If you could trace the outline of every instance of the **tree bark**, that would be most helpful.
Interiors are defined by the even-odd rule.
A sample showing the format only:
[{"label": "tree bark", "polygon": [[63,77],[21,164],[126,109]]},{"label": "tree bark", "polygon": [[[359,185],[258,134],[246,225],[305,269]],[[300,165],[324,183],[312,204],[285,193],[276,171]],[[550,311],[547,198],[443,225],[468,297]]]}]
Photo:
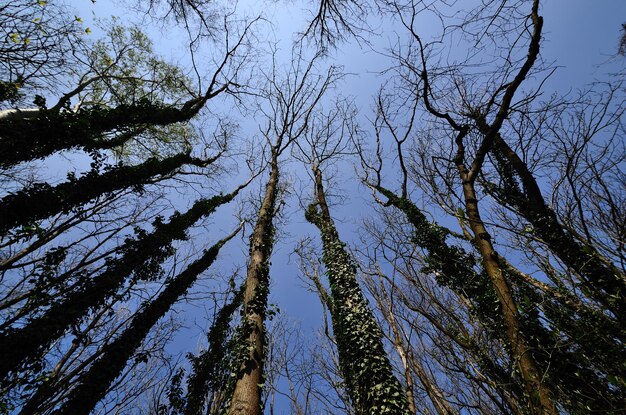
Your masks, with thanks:
[{"label": "tree bark", "polygon": [[505,278],[498,256],[491,242],[491,236],[488,232],[480,216],[477,197],[474,187],[474,181],[465,179],[465,172],[461,166],[460,170],[463,181],[463,191],[467,216],[469,224],[474,236],[474,242],[481,256],[484,269],[490,278],[499,300],[505,331],[508,346],[520,372],[525,388],[526,395],[534,414],[539,415],[557,415],[558,413],[554,404],[551,390],[543,380],[536,361],[521,330],[521,326],[518,318],[517,305],[514,299],[508,282]]},{"label": "tree bark", "polygon": [[262,410],[261,394],[263,382],[263,367],[265,356],[265,329],[264,324],[269,288],[269,276],[270,258],[273,245],[273,218],[275,214],[279,175],[278,160],[278,149],[274,147],[272,153],[270,174],[256,224],[250,240],[250,257],[247,269],[246,284],[243,302],[243,313],[241,325],[244,353],[242,361],[236,372],[236,379],[228,411],[229,415],[262,415]]}]

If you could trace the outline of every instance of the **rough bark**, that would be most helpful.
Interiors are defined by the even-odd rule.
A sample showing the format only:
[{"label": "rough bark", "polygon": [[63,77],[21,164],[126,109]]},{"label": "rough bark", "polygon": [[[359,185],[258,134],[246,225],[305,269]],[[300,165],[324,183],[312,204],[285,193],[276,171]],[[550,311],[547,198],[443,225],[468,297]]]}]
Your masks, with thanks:
[{"label": "rough bark", "polygon": [[523,333],[517,310],[518,306],[513,296],[509,283],[506,279],[497,253],[492,245],[490,236],[480,216],[477,197],[474,186],[474,182],[465,178],[465,169],[460,166],[460,171],[463,178],[463,191],[468,222],[474,236],[474,242],[481,256],[483,266],[492,283],[499,301],[508,347],[521,375],[530,407],[535,415],[557,415],[558,413],[554,404],[552,391],[544,381],[538,365]]},{"label": "rough bark", "polygon": [[242,360],[236,372],[236,379],[228,410],[229,415],[261,415],[263,411],[261,397],[261,393],[263,382],[263,367],[265,355],[265,329],[264,325],[269,287],[269,276],[270,258],[273,245],[273,221],[278,190],[279,169],[277,160],[278,156],[277,149],[273,147],[270,174],[256,224],[250,239],[250,255],[246,278],[246,288],[244,293],[241,329],[242,349]]}]

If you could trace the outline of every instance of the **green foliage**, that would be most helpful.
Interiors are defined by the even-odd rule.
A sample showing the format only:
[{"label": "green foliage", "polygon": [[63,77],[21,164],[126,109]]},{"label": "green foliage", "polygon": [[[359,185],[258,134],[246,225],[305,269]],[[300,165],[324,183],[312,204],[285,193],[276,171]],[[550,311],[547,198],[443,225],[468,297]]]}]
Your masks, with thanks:
[{"label": "green foliage", "polygon": [[108,298],[113,295],[127,280],[131,284],[139,280],[156,280],[162,276],[161,263],[173,253],[172,243],[176,240],[186,240],[188,228],[201,218],[213,213],[217,207],[232,200],[234,193],[197,201],[188,211],[183,214],[177,212],[171,216],[169,222],[164,223],[160,217],[153,221],[154,230],[150,233],[140,228],[136,228],[136,238],[127,238],[119,250],[119,255],[116,259],[107,258],[105,270],[95,278],[86,280],[57,300],[42,316],[34,317],[24,327],[8,330],[0,335],[0,352],[8,358],[0,362],[0,378],[4,378],[9,372],[17,372],[25,363],[38,362],[45,349],[67,329],[77,324],[90,310],[100,306]]},{"label": "green foliage", "polygon": [[[545,377],[560,403],[572,414],[585,414],[589,411],[610,412],[618,408],[625,398],[623,390],[610,384],[612,379],[617,385],[625,379],[626,365],[622,358],[622,346],[625,339],[623,331],[617,323],[607,316],[580,302],[575,305],[568,301],[568,292],[562,292],[560,297],[548,296],[516,274],[516,270],[504,268],[506,281],[514,282],[511,286],[523,332]],[[388,203],[401,210],[413,226],[413,242],[425,251],[424,256],[425,266],[422,271],[435,274],[437,282],[469,300],[472,313],[494,340],[506,345],[499,303],[490,280],[477,262],[475,257],[460,247],[450,245],[445,241],[450,232],[438,225],[429,222],[423,213],[408,199],[398,197],[387,189],[378,186],[379,191],[388,198]],[[493,378],[504,382],[509,376],[517,385],[508,385],[507,390],[522,395],[521,380],[516,370],[499,367],[486,356],[481,361],[484,370]],[[513,196],[518,188],[512,180],[504,185]]]},{"label": "green foliage", "polygon": [[129,105],[145,100],[171,105],[187,99],[190,89],[190,80],[184,75],[179,67],[171,64],[155,55],[152,42],[144,32],[137,26],[125,27],[114,21],[105,23],[108,28],[107,38],[95,42],[87,56],[89,66],[94,74],[101,74],[86,90],[83,103],[87,105],[97,105],[109,108],[124,104]]},{"label": "green foliage", "polygon": [[[0,166],[8,167],[25,161],[43,158],[57,151],[79,148],[89,152],[94,150],[116,148],[126,143],[144,130],[146,125],[161,126],[182,122],[196,114],[189,106],[179,108],[166,106],[143,99],[132,104],[121,104],[113,108],[108,108],[96,105],[90,107],[85,106],[76,111],[58,111],[54,109],[43,109],[37,113],[35,117],[26,119],[17,117],[0,120],[0,151],[2,155]],[[183,151],[189,150],[186,142]]]},{"label": "green foliage", "polygon": [[20,93],[20,89],[22,86],[22,81],[19,79],[13,82],[7,82],[0,80],[0,102],[7,101],[10,103],[15,103],[20,100],[24,96]]},{"label": "green foliage", "polygon": [[[91,71],[101,77],[90,84],[81,97],[82,105],[112,108],[122,105],[132,105],[146,101],[158,103],[167,106],[176,105],[188,99],[189,92],[193,90],[190,79],[184,75],[179,67],[170,63],[155,55],[152,42],[138,26],[124,27],[115,20],[107,23],[107,39],[96,41],[87,57]],[[133,140],[115,149],[116,155],[123,158],[159,155],[171,155],[185,150],[198,139],[195,130],[187,124],[175,124],[173,125],[147,125],[145,130],[141,133],[141,146]]]},{"label": "green foliage", "polygon": [[339,354],[339,364],[350,399],[358,415],[381,414],[395,415],[408,414],[408,406],[405,392],[393,373],[382,342],[383,335],[364,297],[356,279],[356,267],[341,241],[330,217],[317,211],[317,205],[311,204],[305,214],[307,220],[317,226],[320,231],[323,245],[323,261],[330,284],[333,304],[331,311],[333,330]]},{"label": "green foliage", "polygon": [[94,152],[95,160],[90,171],[79,178],[72,174],[68,175],[68,181],[52,186],[47,183],[35,183],[28,187],[8,195],[0,200],[0,235],[21,225],[26,226],[59,213],[67,213],[82,208],[85,204],[99,197],[108,195],[115,191],[131,188],[138,192],[142,192],[142,186],[152,178],[171,173],[186,163],[200,162],[187,154],[180,154],[164,159],[151,158],[136,166],[125,166],[120,163],[116,166],[106,166],[101,174],[102,156]]}]

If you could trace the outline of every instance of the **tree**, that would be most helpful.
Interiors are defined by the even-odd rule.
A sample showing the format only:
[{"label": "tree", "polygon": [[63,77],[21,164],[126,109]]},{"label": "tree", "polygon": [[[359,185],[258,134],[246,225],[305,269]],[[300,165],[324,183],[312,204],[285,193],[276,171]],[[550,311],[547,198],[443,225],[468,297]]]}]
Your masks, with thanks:
[{"label": "tree", "polygon": [[52,187],[46,183],[36,183],[29,187],[8,195],[0,200],[0,232],[5,232],[18,226],[26,226],[38,220],[44,219],[61,212],[67,212],[85,204],[98,197],[107,195],[115,191],[132,187],[137,188],[145,184],[155,182],[171,176],[186,163],[198,167],[205,167],[213,163],[223,154],[223,149],[216,156],[205,160],[197,159],[188,154],[181,154],[161,160],[152,158],[136,166],[123,166],[108,168],[101,174],[93,170],[80,178],[70,177],[70,180]]},{"label": "tree", "polygon": [[263,384],[264,335],[265,331],[264,326],[269,288],[269,262],[274,240],[273,218],[277,209],[276,204],[278,193],[279,168],[278,159],[281,154],[306,133],[311,115],[327,90],[332,87],[341,75],[335,67],[331,67],[323,74],[315,73],[317,63],[321,58],[321,54],[315,54],[307,63],[301,44],[292,51],[292,63],[284,79],[280,79],[276,66],[273,66],[263,96],[267,101],[268,110],[262,109],[266,125],[262,128],[263,138],[268,143],[270,155],[269,164],[270,172],[254,230],[250,238],[250,249],[243,304],[242,319],[240,330],[241,348],[240,356],[236,363],[236,379],[230,400],[228,413],[232,415],[257,415],[262,413],[261,396],[261,388]]},{"label": "tree", "polygon": [[[133,193],[141,194],[143,186],[182,175],[179,167],[193,163],[208,178],[212,169],[205,168],[224,153],[228,131],[220,140],[221,149],[214,159],[200,149],[201,156],[195,157],[187,141],[182,153],[170,156],[160,147],[153,147],[150,160],[141,160],[137,165],[102,168],[110,154],[103,151],[140,137],[148,149],[151,136],[158,139],[175,134],[189,135],[190,126],[178,128],[174,126],[195,116],[207,100],[224,92],[229,94],[241,86],[235,81],[245,58],[252,23],[245,23],[236,36],[225,18],[224,57],[215,61],[215,71],[208,75],[207,89],[198,94],[192,92],[180,70],[155,57],[149,39],[136,28],[127,30],[115,24],[110,31],[110,43],[96,41],[91,51],[77,43],[70,73],[76,76],[76,85],[50,108],[40,96],[35,97],[36,108],[21,108],[22,100],[11,100],[17,108],[3,109],[0,114],[1,163],[4,169],[79,146],[93,156],[92,170],[78,179],[68,174],[69,181],[53,186],[41,181],[4,196],[1,202],[3,211],[3,240],[2,277],[11,286],[1,306],[12,311],[2,322],[2,347],[8,356],[2,369],[2,386],[11,391],[38,385],[47,368],[54,344],[65,344],[66,334],[75,334],[77,345],[97,331],[99,317],[111,311],[114,303],[132,297],[137,281],[155,281],[163,275],[162,264],[175,252],[173,242],[187,239],[187,228],[234,198],[245,185],[228,194],[200,200],[185,214],[174,214],[168,224],[157,215],[152,233],[138,225],[146,219],[138,214],[134,223],[137,238],[123,237],[130,227],[126,217],[111,217],[100,223],[96,215],[111,207],[123,194],[129,202]],[[32,78],[57,70],[55,60],[43,61]],[[61,361],[73,358],[72,353],[83,353],[84,349],[71,346]],[[36,13],[27,7],[44,7],[41,1],[38,6],[18,5],[28,17]],[[22,56],[8,54],[17,71]],[[45,49],[64,46],[49,44],[31,53],[46,53]],[[21,46],[27,51],[36,44],[26,39]],[[116,229],[108,225],[116,220],[123,225]],[[61,86],[72,80],[56,78]],[[45,24],[54,25],[60,14]],[[121,234],[124,243],[116,245]],[[31,82],[30,87],[36,91],[37,85]],[[10,17],[19,21],[19,13]],[[52,247],[55,238],[61,244]],[[36,410],[36,405],[23,410]],[[66,53],[50,49],[50,53]],[[40,392],[48,386],[43,382]],[[158,128],[167,124],[168,130]],[[124,213],[132,215],[132,208]]]},{"label": "tree", "polygon": [[[190,358],[193,369],[187,380],[187,391],[184,402],[184,406],[180,412],[186,415],[200,415],[206,407],[209,414],[218,414],[224,407],[224,393],[228,384],[230,358],[234,346],[229,325],[235,313],[242,305],[245,286],[241,286],[235,294],[231,302],[223,306],[217,314],[208,334],[208,348],[196,356]],[[209,399],[205,406],[207,398]]]},{"label": "tree", "polygon": [[352,405],[357,414],[376,413],[408,413],[408,406],[402,386],[394,376],[382,342],[382,333],[356,280],[356,267],[339,236],[331,216],[323,184],[322,169],[334,158],[349,153],[347,140],[355,133],[356,127],[349,121],[355,110],[347,103],[338,102],[333,110],[326,114],[317,113],[305,137],[305,142],[296,143],[300,153],[295,156],[311,166],[314,184],[314,200],[308,207],[305,214],[307,220],[318,228],[321,234],[323,249],[323,261],[330,285],[329,295],[317,279],[313,280],[323,302],[328,306],[332,319],[334,336],[337,340],[340,367]]},{"label": "tree", "polygon": [[[440,42],[425,43],[417,32],[417,15],[422,3],[394,3],[392,9],[405,27],[410,41],[392,52],[398,59],[398,82],[406,89],[398,96],[389,95],[378,100],[377,137],[387,131],[392,141],[401,173],[400,192],[394,193],[380,185],[384,177],[380,147],[374,161],[362,160],[368,172],[366,179],[376,196],[385,196],[381,204],[394,206],[405,213],[415,232],[414,242],[425,251],[425,271],[434,272],[439,283],[454,290],[468,301],[472,310],[495,339],[508,349],[512,363],[518,365],[524,399],[533,413],[555,413],[561,405],[569,411],[585,411],[584,406],[613,411],[620,395],[605,379],[621,379],[619,364],[608,370],[603,356],[592,362],[578,353],[587,347],[584,334],[601,324],[613,340],[603,339],[602,349],[612,356],[623,332],[619,324],[622,272],[598,251],[591,238],[578,237],[571,226],[561,225],[540,196],[539,186],[530,169],[507,143],[506,133],[518,138],[517,148],[524,152],[549,134],[548,115],[552,109],[573,104],[553,99],[542,107],[533,105],[539,95],[538,90],[522,93],[522,83],[533,87],[530,77],[541,75],[540,46],[542,23],[538,3],[509,5],[491,2],[469,12],[461,28],[467,39],[480,45],[495,44],[492,67],[476,74],[472,69],[474,54],[452,66],[438,60]],[[491,228],[503,225],[519,239],[525,235],[542,245],[529,256],[553,284],[548,284],[522,271],[498,251]],[[445,239],[457,234],[435,223],[410,200],[409,176],[428,198],[457,219],[464,239],[471,243],[471,250],[449,245]],[[561,259],[566,269],[544,265],[540,252],[547,249]],[[610,116],[595,115],[594,125],[608,125],[623,112],[618,104]],[[517,219],[507,214],[482,218],[495,210],[498,204],[519,215]],[[583,372],[593,385],[583,396],[577,378]],[[512,33],[520,33],[516,48],[496,39],[505,39]],[[449,25],[442,36],[462,34]],[[437,4],[424,9],[443,17]],[[416,127],[420,121],[433,123],[438,128]],[[481,192],[492,196],[495,206],[484,199]],[[402,152],[404,142],[411,146],[412,153]],[[491,311],[494,298],[499,305],[495,314]],[[472,250],[479,252],[481,260],[476,262]],[[574,158],[569,157],[567,163],[571,168]],[[582,292],[576,292],[582,284],[586,287]]]},{"label": "tree", "polygon": [[164,290],[135,316],[126,330],[111,344],[107,345],[100,358],[92,364],[88,371],[82,375],[77,383],[71,391],[67,400],[56,413],[62,414],[89,413],[104,396],[109,386],[120,373],[125,365],[152,327],[193,284],[200,274],[208,268],[214,261],[223,245],[240,231],[241,226],[232,233],[211,247],[185,270],[168,282]]},{"label": "tree", "polygon": [[82,282],[79,287],[66,294],[64,299],[55,302],[44,315],[32,319],[22,328],[9,330],[2,334],[2,352],[7,358],[0,369],[0,374],[3,379],[11,372],[19,370],[24,363],[36,361],[52,341],[58,338],[65,330],[78,321],[90,310],[101,305],[106,298],[113,295],[125,283],[127,278],[131,278],[131,283],[142,279],[149,280],[157,278],[160,270],[160,263],[173,253],[171,244],[175,240],[185,240],[187,236],[186,231],[196,221],[214,212],[217,207],[231,201],[248,182],[231,193],[197,201],[185,214],[175,213],[166,224],[159,218],[154,223],[155,230],[150,234],[140,230],[137,240],[128,239],[121,249],[122,256],[108,261],[106,270],[95,279]]},{"label": "tree", "polygon": [[326,267],[331,289],[333,327],[338,347],[342,372],[352,402],[358,415],[372,412],[394,414],[409,413],[406,398],[401,386],[394,375],[382,343],[382,333],[365,300],[356,280],[356,267],[345,250],[332,221],[324,193],[321,170],[314,164],[316,202],[310,205],[307,211],[307,219],[321,230],[324,251],[323,261]]},{"label": "tree", "polygon": [[[143,27],[124,27],[114,18],[101,39],[91,40],[79,17],[57,2],[17,2],[0,8],[0,68],[0,270],[0,412],[28,414],[79,413],[237,414],[256,415],[289,409],[295,413],[563,414],[616,413],[624,409],[626,386],[624,310],[626,306],[624,161],[624,108],[622,73],[576,92],[551,91],[555,64],[545,61],[543,13],[540,0],[463,2],[407,0],[320,0],[314,2],[290,56],[273,45],[266,70],[262,38],[251,31],[262,18],[248,20],[204,0],[153,0],[145,4],[142,25],[153,18],[168,31],[176,25],[183,31],[175,53],[184,67],[158,57]],[[277,238],[277,223],[287,218],[292,183],[313,183],[314,193],[294,216],[307,219],[321,235],[320,249],[310,250],[304,241],[297,250],[308,288],[320,297],[323,322],[317,339],[302,334],[275,317],[277,307],[268,303],[271,277],[285,265],[276,248],[292,239]],[[382,84],[370,117],[359,87],[349,90],[356,97],[329,97],[344,75],[328,62],[342,60],[348,41],[377,48],[372,26],[393,44],[376,59],[388,68],[377,75]],[[200,253],[215,228],[230,226],[229,206],[246,196],[257,216],[245,255],[220,255],[221,275],[225,259],[247,261],[245,279],[237,290],[234,278],[201,278],[225,240]],[[328,204],[336,197],[350,209],[347,221],[364,211],[364,221],[345,233],[337,220],[342,206]],[[261,173],[242,178],[241,166],[268,173],[259,184],[259,197],[248,198],[243,189]],[[206,349],[190,350],[189,332],[207,336]],[[346,193],[338,182],[352,179],[364,186]],[[362,163],[356,178],[349,174],[354,152]],[[212,324],[198,317],[197,309],[213,310]],[[371,134],[356,125],[371,118]],[[303,237],[297,225],[284,230]],[[204,135],[215,128],[210,144]]]}]

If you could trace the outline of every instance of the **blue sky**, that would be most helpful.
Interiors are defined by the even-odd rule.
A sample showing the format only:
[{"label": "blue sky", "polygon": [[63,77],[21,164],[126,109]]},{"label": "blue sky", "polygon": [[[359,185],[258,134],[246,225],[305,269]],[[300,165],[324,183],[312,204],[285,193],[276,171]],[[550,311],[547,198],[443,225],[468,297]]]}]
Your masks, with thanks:
[{"label": "blue sky", "polygon": [[[624,67],[623,58],[615,57],[622,24],[626,19],[626,2],[615,0],[547,0],[541,10],[545,22],[542,55],[546,61],[555,61],[559,68],[545,85],[548,91],[575,91]],[[292,252],[298,240],[307,236],[318,238],[317,230],[306,222],[296,197],[301,190],[306,197],[311,193],[311,186],[301,164],[292,160],[284,165],[283,176],[293,183],[292,194],[287,200],[272,261],[271,303],[276,303],[290,321],[300,322],[304,333],[313,336],[320,326],[322,309],[316,296],[307,291],[298,277],[297,260]],[[400,28],[387,23],[376,27],[377,34],[368,37],[372,45],[362,47],[349,39],[329,55],[329,62],[343,65],[349,75],[337,88],[337,93],[352,97],[360,110],[360,119],[363,129],[368,130],[373,116],[373,98],[385,78],[380,72],[392,64],[385,56],[386,49],[395,42],[397,35],[403,36]],[[351,162],[341,164],[335,180],[339,187],[335,191],[347,196],[341,203],[331,207],[341,236],[347,243],[358,244],[358,231],[363,219],[371,213],[371,194],[357,182]],[[313,7],[310,3],[295,0],[270,2],[241,1],[238,10],[247,10],[250,17],[262,9],[273,26],[271,32],[268,25],[262,25],[267,32],[262,37],[277,42],[282,51],[289,51],[295,32],[302,29],[306,7]],[[93,17],[106,18],[111,15],[119,16],[124,20],[137,22],[142,20],[121,2],[77,0],[70,4],[78,9],[77,13],[93,31],[89,36],[96,38],[102,34],[93,21]],[[188,56],[180,53],[180,31],[152,28],[143,21],[142,26],[155,41],[157,51],[164,56],[180,62],[187,62]],[[213,270],[222,269],[229,270],[244,265],[247,252],[247,238],[239,238],[229,243]],[[231,215],[233,208],[230,206],[222,209],[210,228],[220,230],[211,234],[216,238],[229,233],[235,222]],[[173,349],[197,351],[198,326],[181,332],[172,345]],[[201,327],[205,314],[202,305],[178,306],[184,314],[183,320],[197,322]],[[256,132],[254,123],[241,119],[241,136],[251,136]],[[426,35],[437,27],[426,21],[420,28]],[[256,181],[247,192],[255,194],[264,183]],[[237,183],[226,184],[223,190],[232,189]],[[288,413],[279,404],[277,413]]]}]

